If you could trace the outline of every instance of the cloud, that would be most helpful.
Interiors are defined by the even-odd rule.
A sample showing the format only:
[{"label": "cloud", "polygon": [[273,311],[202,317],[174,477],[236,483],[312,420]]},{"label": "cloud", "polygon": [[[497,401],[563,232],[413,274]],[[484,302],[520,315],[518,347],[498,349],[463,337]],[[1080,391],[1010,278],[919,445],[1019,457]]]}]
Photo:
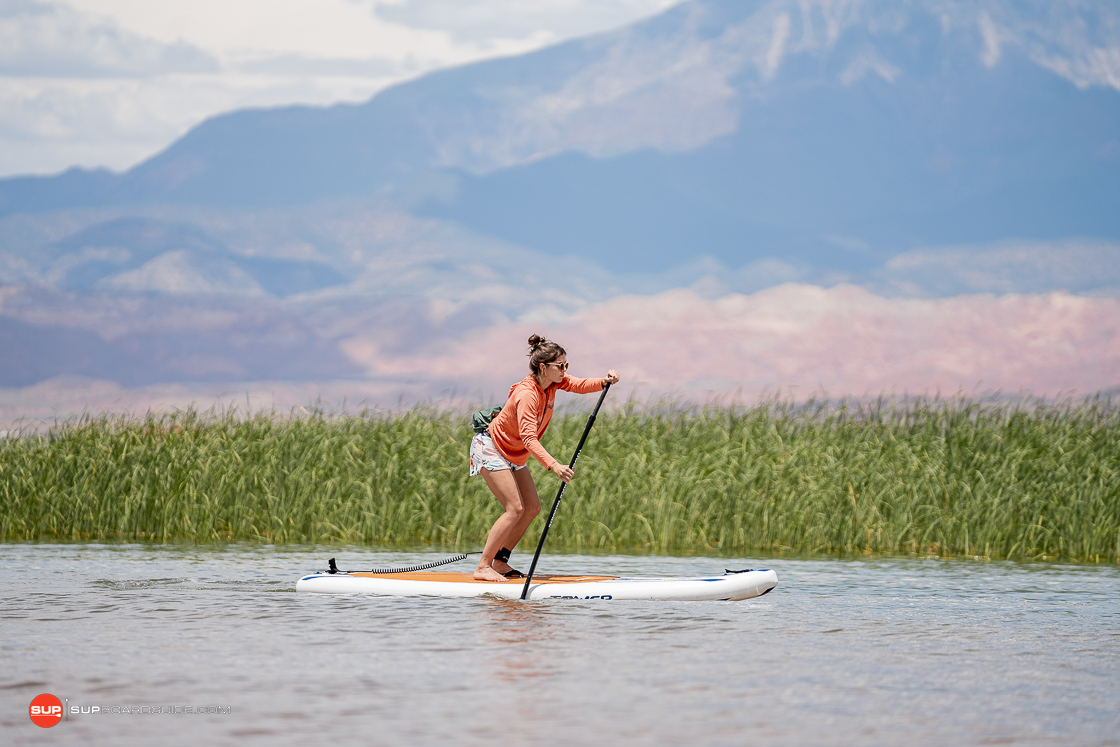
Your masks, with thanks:
[{"label": "cloud", "polygon": [[1052,53],[1044,49],[1035,50],[1033,56],[1038,63],[1084,89],[1095,85],[1111,87],[1120,91],[1120,48],[1101,48],[1088,46],[1066,55]]},{"label": "cloud", "polygon": [[[379,79],[395,78],[410,71],[409,63],[403,64],[388,60],[372,58],[366,59],[346,59],[312,58],[297,54],[284,54],[240,63],[236,66],[238,72],[256,75],[265,75],[304,78],[315,77],[337,77]],[[412,63],[413,70],[417,63]]]},{"label": "cloud", "polygon": [[657,13],[681,0],[532,0],[493,0],[489,2],[464,2],[456,0],[384,0],[377,3],[374,12],[382,18],[410,27],[445,30],[458,40],[474,42],[487,42],[495,38],[524,38],[541,35],[549,39],[572,37],[623,25],[637,18]]},{"label": "cloud", "polygon": [[110,21],[78,13],[63,5],[18,0],[0,4],[0,76],[89,78],[108,77],[143,77],[174,72],[214,72],[220,68],[214,57],[195,46],[181,42],[163,44],[122,30]]},{"label": "cloud", "polygon": [[847,86],[863,78],[867,73],[872,72],[878,75],[888,83],[893,83],[902,73],[901,69],[887,62],[872,49],[865,49],[854,58],[846,69],[841,73],[840,78],[843,85]]},{"label": "cloud", "polygon": [[193,0],[189,2],[138,3],[131,0],[61,0],[84,14],[109,18],[118,26],[142,37],[169,43],[181,40],[208,51],[226,63],[265,58],[275,55],[299,55],[306,58],[353,59],[379,58],[399,61],[410,55],[418,59],[445,58],[456,51],[445,34],[424,30],[413,31],[380,21],[372,12],[374,3],[369,0]]},{"label": "cloud", "polygon": [[955,25],[968,25],[970,15],[978,26],[983,46],[979,53],[982,61],[988,68],[996,65],[1009,47],[1019,48],[1034,62],[1083,88],[1098,86],[1120,90],[1120,16],[1114,3],[1087,3],[1067,0],[1063,2],[1042,3],[1027,12],[1017,3],[986,3],[982,10],[977,11],[977,4],[969,2],[950,3],[945,6],[947,15],[953,16]]},{"label": "cloud", "polygon": [[373,77],[327,77],[262,74],[221,73],[161,76],[146,78],[70,79],[66,78],[6,79],[0,89],[0,175],[57,172],[73,166],[127,168],[158,151],[205,118],[234,108],[279,106],[294,101],[325,105],[344,100],[361,100],[395,79],[391,76]]},{"label": "cloud", "polygon": [[1120,296],[1120,245],[1114,242],[1073,239],[1059,242],[1008,241],[986,246],[949,247],[908,252],[892,257],[882,269],[875,272],[869,286],[907,295],[954,295],[964,293],[1039,293],[1058,289],[1073,293]]},{"label": "cloud", "polygon": [[999,60],[1001,56],[1001,34],[986,11],[981,13],[978,22],[984,43],[984,48],[980,58],[986,67],[993,67]]},{"label": "cloud", "polygon": [[763,79],[770,79],[775,75],[785,53],[785,49],[790,33],[790,16],[786,13],[781,13],[774,20],[773,34],[767,51],[762,69]]}]

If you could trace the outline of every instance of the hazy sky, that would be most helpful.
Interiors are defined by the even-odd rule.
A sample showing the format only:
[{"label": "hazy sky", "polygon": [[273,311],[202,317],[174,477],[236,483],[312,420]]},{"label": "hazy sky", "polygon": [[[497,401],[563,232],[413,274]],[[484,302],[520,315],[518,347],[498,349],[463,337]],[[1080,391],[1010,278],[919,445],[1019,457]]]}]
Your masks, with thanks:
[{"label": "hazy sky", "polygon": [[677,0],[165,0],[0,0],[0,176],[56,172],[76,164],[124,169],[153,154],[208,116],[240,107],[364,100],[389,84],[434,69],[490,57],[523,53],[564,39],[614,28],[673,5]]}]

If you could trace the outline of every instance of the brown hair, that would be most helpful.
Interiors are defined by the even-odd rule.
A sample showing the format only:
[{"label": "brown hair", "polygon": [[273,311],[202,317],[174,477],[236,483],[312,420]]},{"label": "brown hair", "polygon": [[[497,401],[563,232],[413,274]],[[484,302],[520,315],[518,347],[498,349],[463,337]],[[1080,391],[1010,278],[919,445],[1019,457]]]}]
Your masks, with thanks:
[{"label": "brown hair", "polygon": [[541,364],[551,363],[562,355],[566,355],[565,349],[557,343],[535,334],[528,338],[529,351],[528,355],[530,359],[529,364],[530,371],[535,375],[539,374]]}]

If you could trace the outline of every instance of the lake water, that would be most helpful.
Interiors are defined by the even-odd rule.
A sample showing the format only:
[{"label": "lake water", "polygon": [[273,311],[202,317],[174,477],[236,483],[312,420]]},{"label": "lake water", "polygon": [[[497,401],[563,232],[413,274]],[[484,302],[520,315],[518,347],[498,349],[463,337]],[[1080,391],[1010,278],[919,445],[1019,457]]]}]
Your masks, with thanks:
[{"label": "lake water", "polygon": [[[779,560],[547,555],[540,572],[696,575],[740,567],[776,568],[780,584],[769,596],[743,602],[687,603],[390,598],[295,594],[294,580],[336,556],[342,568],[423,562],[438,555],[257,547],[187,548],[122,545],[0,545],[0,741],[10,744],[382,744],[386,745],[765,744],[783,745],[1120,744],[1120,568],[934,560]],[[87,710],[96,705],[111,712],[73,716],[48,730],[32,724],[27,713],[32,697],[47,692]]]}]

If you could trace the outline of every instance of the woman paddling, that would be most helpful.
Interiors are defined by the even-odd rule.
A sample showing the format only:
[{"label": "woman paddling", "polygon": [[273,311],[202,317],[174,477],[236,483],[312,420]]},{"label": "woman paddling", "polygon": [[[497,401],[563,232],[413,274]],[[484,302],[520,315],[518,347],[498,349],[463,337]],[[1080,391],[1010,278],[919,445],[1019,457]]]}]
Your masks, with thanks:
[{"label": "woman paddling", "polygon": [[497,582],[525,576],[508,565],[510,554],[541,509],[534,481],[526,465],[530,454],[567,484],[575,472],[551,456],[539,442],[551,420],[556,391],[560,389],[581,394],[601,391],[605,384],[619,382],[617,371],[609,370],[606,377],[597,379],[581,379],[567,375],[566,352],[560,345],[533,334],[529,339],[530,375],[511,387],[508,401],[491,423],[487,432],[477,434],[472,441],[470,453],[470,476],[482,474],[487,486],[505,509],[490,531],[478,566],[474,573],[474,579]]}]

